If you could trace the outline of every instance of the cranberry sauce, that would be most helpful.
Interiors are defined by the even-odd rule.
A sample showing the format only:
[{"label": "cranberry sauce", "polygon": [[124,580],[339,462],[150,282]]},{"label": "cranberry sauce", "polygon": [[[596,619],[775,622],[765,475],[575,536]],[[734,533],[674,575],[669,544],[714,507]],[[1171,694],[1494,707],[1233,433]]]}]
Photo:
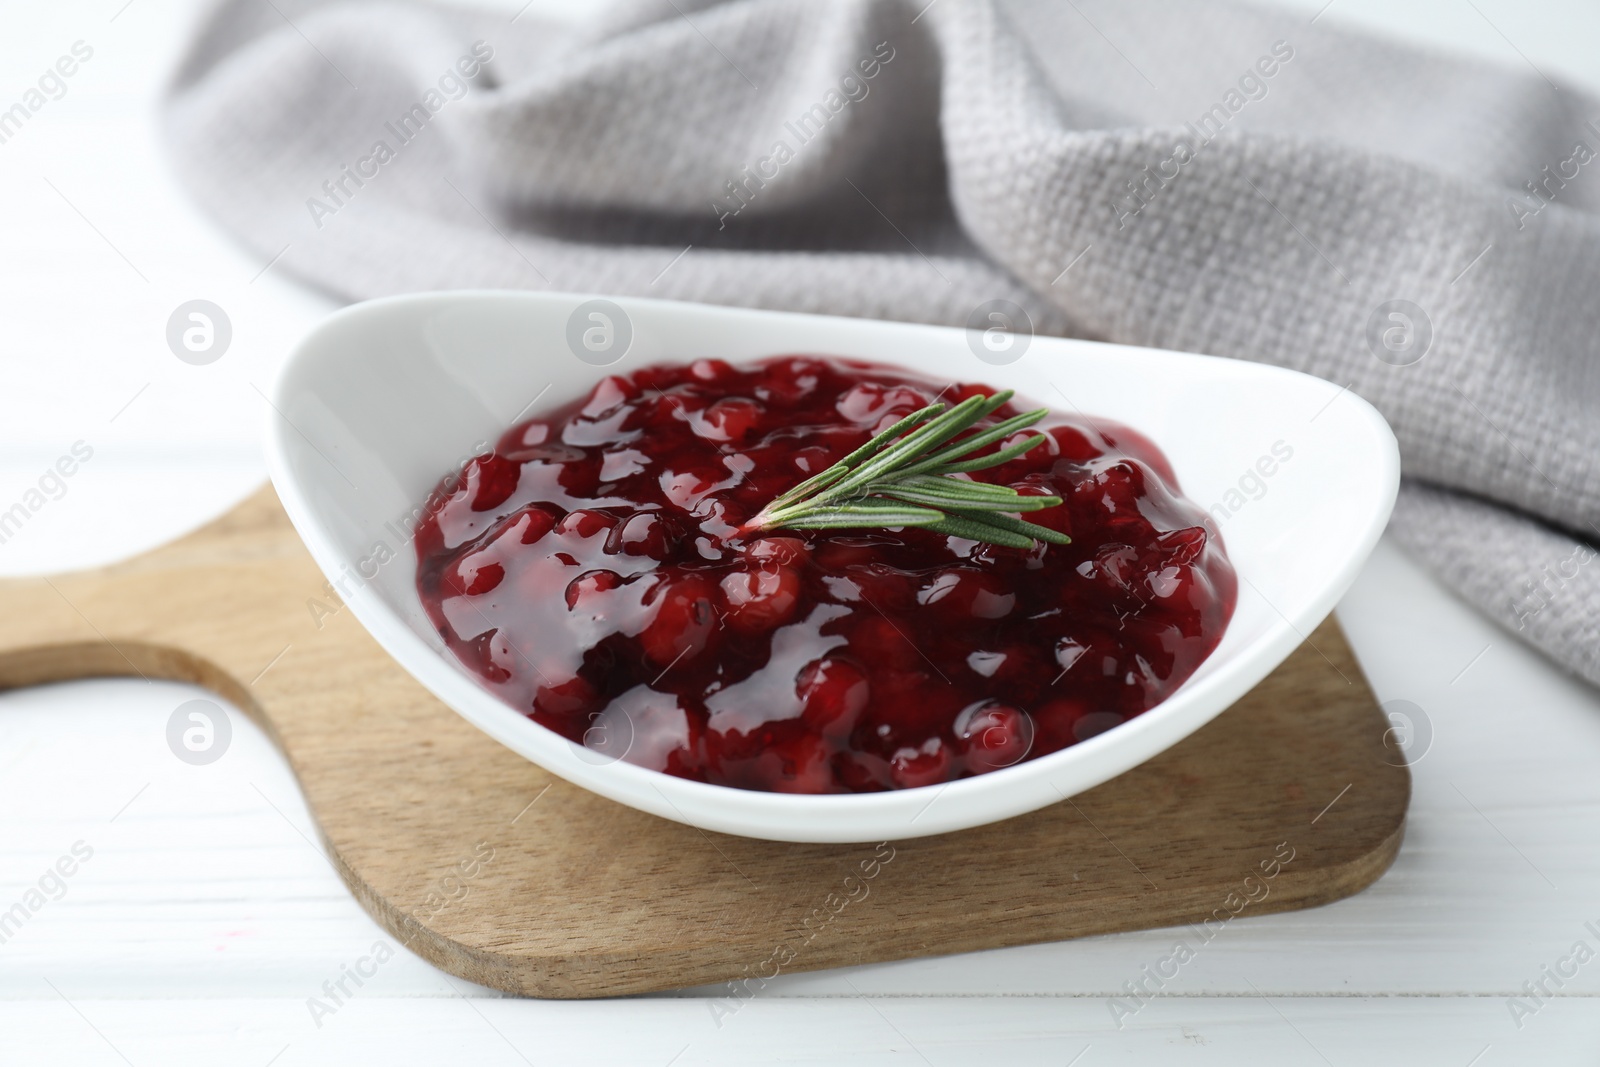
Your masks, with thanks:
[{"label": "cranberry sauce", "polygon": [[[1138,715],[1178,688],[1217,645],[1235,604],[1236,577],[1198,507],[1181,497],[1165,456],[1139,434],[1101,421],[1052,413],[1025,434],[1044,433],[1048,440],[1012,462],[969,476],[1065,499],[1061,506],[1029,513],[1027,519],[1070,535],[1073,543],[1014,550],[915,529],[738,533],[764,504],[936,397],[951,404],[993,388],[923,381],[881,366],[810,357],[783,357],[737,369],[719,361],[652,367],[601,382],[587,398],[512,429],[435,494],[417,529],[420,598],[449,648],[489,689],[545,727],[595,749],[594,762],[618,758],[678,776],[748,789],[813,793],[859,792],[923,786],[978,774],[1062,749]],[[1026,409],[1014,401],[980,424],[980,428]]]}]

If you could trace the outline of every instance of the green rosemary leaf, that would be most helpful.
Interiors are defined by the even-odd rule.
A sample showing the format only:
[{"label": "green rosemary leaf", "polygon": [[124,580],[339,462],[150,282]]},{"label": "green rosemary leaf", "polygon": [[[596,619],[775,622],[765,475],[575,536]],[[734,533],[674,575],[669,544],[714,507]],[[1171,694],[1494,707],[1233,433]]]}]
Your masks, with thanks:
[{"label": "green rosemary leaf", "polygon": [[741,528],[747,534],[777,528],[808,529],[922,527],[965,538],[1028,550],[1041,541],[1065,545],[1071,539],[1046,527],[1022,520],[1017,515],[1060,506],[1060,497],[1024,495],[1009,487],[956,476],[993,467],[1017,458],[1046,439],[1037,435],[980,457],[971,454],[1039,421],[1046,409],[1021,414],[969,434],[975,426],[1005,405],[1013,395],[1008,389],[990,396],[976,395],[951,407],[935,402],[903,418],[834,465],[779,495]]},{"label": "green rosemary leaf", "polygon": [[884,496],[916,505],[941,509],[948,512],[1018,513],[1043,510],[1060,504],[1060,499],[1045,497],[1028,497],[1018,496],[1009,500],[990,498],[973,499],[906,489],[892,485],[879,490]]},{"label": "green rosemary leaf", "polygon": [[857,467],[853,474],[859,476],[891,469],[906,462],[919,459],[926,453],[956,436],[1007,402],[1012,394],[1008,391],[991,397],[976,395],[935,417],[884,450],[867,463]]},{"label": "green rosemary leaf", "polygon": [[907,416],[875,436],[865,444],[840,460],[838,465],[853,469],[861,462],[883,450],[890,442],[915,426],[942,413],[947,405],[935,402]]},{"label": "green rosemary leaf", "polygon": [[827,469],[782,494],[767,506],[767,510],[776,511],[789,502],[832,485],[849,474],[860,463],[885,448],[897,437],[912,427],[942,412],[946,406],[941,403],[933,403],[907,416],[883,431]]},{"label": "green rosemary leaf", "polygon": [[1006,511],[1032,511],[1061,505],[1061,498],[1052,496],[1025,496],[1006,486],[994,486],[984,483],[963,481],[952,478],[932,478],[925,475],[887,482],[876,490],[880,493],[896,495],[909,500],[912,496],[929,498],[929,503],[936,505],[942,503],[958,509],[968,507]]},{"label": "green rosemary leaf", "polygon": [[1047,527],[1007,515],[986,512],[979,516],[974,516],[967,512],[958,512],[963,517],[976,518],[987,524],[999,527],[1035,540],[1064,545],[1072,543],[1070,537]]},{"label": "green rosemary leaf", "polygon": [[849,473],[849,469],[840,464],[832,466],[817,474],[777,497],[766,506],[766,511],[775,512],[813,492],[819,491],[837,482]]},{"label": "green rosemary leaf", "polygon": [[975,541],[992,543],[1020,549],[1031,549],[1035,543],[1034,538],[1010,531],[966,514],[950,514],[938,521],[926,524],[925,528],[938,532]]},{"label": "green rosemary leaf", "polygon": [[1017,458],[1045,441],[1046,437],[1041,435],[1032,437],[1001,450],[978,458],[949,463],[942,463],[936,469],[939,475],[959,473],[968,473],[998,466]]},{"label": "green rosemary leaf", "polygon": [[845,478],[820,495],[819,499],[837,499],[889,472],[963,431],[984,414],[980,409],[990,398],[974,396],[928,421],[857,467]]},{"label": "green rosemary leaf", "polygon": [[938,477],[927,475],[909,475],[895,479],[896,486],[976,499],[993,499],[1010,500],[1020,497],[1018,491],[1008,486],[951,477]]},{"label": "green rosemary leaf", "polygon": [[784,520],[781,525],[791,529],[822,528],[857,528],[865,526],[887,527],[902,526],[926,526],[941,519],[944,513],[936,510],[886,502],[877,505],[862,501],[854,504],[823,507],[797,517]]},{"label": "green rosemary leaf", "polygon": [[907,469],[906,473],[921,473],[926,469],[954,460],[975,450],[1002,439],[1034,423],[1048,413],[1046,408],[1012,417],[970,437],[960,439],[941,449],[922,457],[915,466]]}]

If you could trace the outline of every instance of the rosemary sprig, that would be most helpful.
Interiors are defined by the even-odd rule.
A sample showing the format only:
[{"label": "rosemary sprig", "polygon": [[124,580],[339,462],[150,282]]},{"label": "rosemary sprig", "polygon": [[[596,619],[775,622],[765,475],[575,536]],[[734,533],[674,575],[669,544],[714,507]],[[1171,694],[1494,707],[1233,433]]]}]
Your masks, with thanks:
[{"label": "rosemary sprig", "polygon": [[1014,394],[1008,390],[990,397],[974,396],[946,410],[944,403],[934,403],[902,419],[835,464],[775,498],[744,526],[746,533],[779,528],[806,529],[918,526],[966,539],[1025,549],[1039,541],[1070,544],[1068,536],[1018,517],[1016,513],[1039,511],[1062,504],[1060,496],[1024,496],[1011,488],[955,477],[1015,460],[1046,439],[1037,435],[980,457],[972,454],[1040,420],[1048,409],[1020,414],[965,437],[959,436],[1005,404]]}]

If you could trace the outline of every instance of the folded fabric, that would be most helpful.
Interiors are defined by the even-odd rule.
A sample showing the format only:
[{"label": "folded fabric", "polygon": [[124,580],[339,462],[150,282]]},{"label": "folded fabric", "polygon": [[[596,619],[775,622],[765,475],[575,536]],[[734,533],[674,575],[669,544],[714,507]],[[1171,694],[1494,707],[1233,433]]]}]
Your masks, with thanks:
[{"label": "folded fabric", "polygon": [[978,304],[1005,298],[1026,309],[1037,331],[1271,362],[1321,376],[1374,403],[1398,433],[1407,479],[1391,529],[1405,546],[1470,600],[1589,681],[1599,683],[1600,544],[1600,300],[1600,104],[1527,68],[1497,69],[1335,29],[1331,18],[1193,0],[628,0],[579,27],[410,3],[227,0],[205,22],[173,85],[164,124],[178,174],[205,209],[267,260],[339,295],[357,299],[410,290],[488,286],[604,292],[964,325]]}]

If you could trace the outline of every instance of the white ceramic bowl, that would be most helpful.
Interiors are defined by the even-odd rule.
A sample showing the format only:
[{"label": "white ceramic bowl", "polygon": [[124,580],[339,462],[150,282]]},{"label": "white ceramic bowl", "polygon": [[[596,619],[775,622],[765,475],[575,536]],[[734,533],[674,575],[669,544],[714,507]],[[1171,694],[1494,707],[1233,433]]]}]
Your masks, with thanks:
[{"label": "white ceramic bowl", "polygon": [[[272,391],[266,446],[273,480],[287,512],[323,571],[343,590],[350,609],[391,655],[440,699],[502,744],[575,784],[661,817],[731,834],[804,842],[888,841],[957,830],[1025,813],[1094,787],[1171,746],[1217,715],[1267,675],[1328,614],[1355,577],[1386,524],[1398,489],[1397,442],[1381,417],[1366,402],[1319,379],[1257,363],[1052,338],[1034,338],[1020,358],[1001,366],[978,360],[968,330],[619,298],[597,320],[582,295],[505,292],[448,292],[383,299],[346,308],[325,320],[287,360]],[[407,515],[450,470],[525,414],[578,397],[602,376],[656,362],[715,357],[733,361],[797,352],[857,357],[902,366],[924,375],[1014,387],[1022,397],[1116,420],[1143,432],[1167,452],[1187,497],[1212,511],[1241,580],[1237,609],[1218,649],[1179,690],[1147,713],[1073,747],[983,775],[937,786],[862,795],[807,796],[748,791],[684,780],[606,758],[539,726],[483,689],[446,651],[419,603]]]}]

